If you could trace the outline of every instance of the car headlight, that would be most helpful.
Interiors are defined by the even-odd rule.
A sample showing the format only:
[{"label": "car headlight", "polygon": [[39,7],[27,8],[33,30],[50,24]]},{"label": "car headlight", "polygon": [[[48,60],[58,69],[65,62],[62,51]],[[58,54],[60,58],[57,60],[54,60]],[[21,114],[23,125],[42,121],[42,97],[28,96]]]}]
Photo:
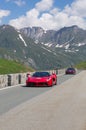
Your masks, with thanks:
[{"label": "car headlight", "polygon": [[49,81],[51,80],[51,77],[50,77],[46,80]]}]

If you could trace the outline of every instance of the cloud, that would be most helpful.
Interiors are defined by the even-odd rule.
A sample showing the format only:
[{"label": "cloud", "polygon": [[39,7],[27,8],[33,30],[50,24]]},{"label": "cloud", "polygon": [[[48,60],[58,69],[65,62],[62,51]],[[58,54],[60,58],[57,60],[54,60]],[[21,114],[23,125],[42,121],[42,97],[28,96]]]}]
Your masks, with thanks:
[{"label": "cloud", "polygon": [[8,17],[6,16],[10,15],[10,11],[8,10],[4,10],[0,9],[0,25],[2,22],[3,17]]},{"label": "cloud", "polygon": [[10,1],[14,3],[18,6],[20,6],[25,5],[25,1],[21,0],[6,0],[6,2],[10,2]]},{"label": "cloud", "polygon": [[35,7],[36,7],[36,9],[40,11],[44,11],[48,10],[52,7],[53,3],[53,0],[43,0],[39,2],[38,2]]},{"label": "cloud", "polygon": [[[86,10],[86,0],[76,0],[72,3],[70,4],[72,5],[66,5],[63,10],[62,10],[57,7],[58,8],[53,7],[54,0],[41,0],[40,2],[36,3],[35,7],[27,12],[25,13],[27,14],[16,19],[10,20],[9,24],[17,28],[29,27],[30,25],[30,27],[35,26],[40,26],[44,28],[45,29],[53,29],[57,30],[65,26],[68,26],[77,25],[82,28],[86,29],[86,12],[85,14]],[[83,6],[82,4],[83,2]]]},{"label": "cloud", "polygon": [[19,6],[25,5],[25,1],[19,0],[15,0],[14,3]]},{"label": "cloud", "polygon": [[[67,5],[65,8],[66,13],[68,13],[70,15],[74,15],[82,17],[86,17],[86,0],[77,0],[70,5],[72,6]],[[82,5],[82,3],[83,3],[83,4]]]},{"label": "cloud", "polygon": [[0,10],[0,19],[9,15],[10,13],[10,11],[8,10]]},{"label": "cloud", "polygon": [[39,12],[35,9],[33,9],[26,13],[26,16],[22,15],[24,16],[22,16],[17,19],[15,19],[11,20],[9,24],[18,28],[26,27],[34,25],[32,26],[36,26],[40,24],[38,24],[39,19],[38,21]]}]

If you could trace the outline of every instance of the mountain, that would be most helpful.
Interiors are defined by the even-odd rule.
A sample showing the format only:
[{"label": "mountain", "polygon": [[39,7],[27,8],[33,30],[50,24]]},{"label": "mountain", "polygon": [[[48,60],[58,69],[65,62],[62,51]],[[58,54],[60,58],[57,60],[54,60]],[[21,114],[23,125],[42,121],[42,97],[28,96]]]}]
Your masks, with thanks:
[{"label": "mountain", "polygon": [[81,43],[83,46],[83,42],[85,45],[86,41],[86,30],[84,30],[75,25],[70,27],[65,27],[57,31],[53,30],[44,30],[40,27],[24,28],[19,31],[24,34],[28,37],[32,38],[37,42],[39,42],[48,46],[53,47],[61,47],[59,48],[63,47],[63,48],[67,46],[71,47],[71,45],[79,46]]},{"label": "mountain", "polygon": [[38,70],[43,69],[47,69],[60,68],[68,66],[73,65],[80,62],[81,61],[86,60],[86,36],[86,30],[84,30],[76,26],[66,27],[63,28],[57,31],[55,30],[45,30],[40,27],[34,27],[30,28],[30,27],[18,30],[15,28],[11,26],[7,25],[3,25],[1,26],[0,27],[0,57],[3,58],[19,61]]}]

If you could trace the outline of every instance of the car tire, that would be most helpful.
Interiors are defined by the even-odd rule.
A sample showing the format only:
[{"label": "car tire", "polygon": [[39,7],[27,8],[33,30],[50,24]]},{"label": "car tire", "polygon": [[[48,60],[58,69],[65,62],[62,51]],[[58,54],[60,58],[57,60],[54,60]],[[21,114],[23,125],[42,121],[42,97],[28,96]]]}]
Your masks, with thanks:
[{"label": "car tire", "polygon": [[57,84],[57,78],[55,84],[56,86]]}]

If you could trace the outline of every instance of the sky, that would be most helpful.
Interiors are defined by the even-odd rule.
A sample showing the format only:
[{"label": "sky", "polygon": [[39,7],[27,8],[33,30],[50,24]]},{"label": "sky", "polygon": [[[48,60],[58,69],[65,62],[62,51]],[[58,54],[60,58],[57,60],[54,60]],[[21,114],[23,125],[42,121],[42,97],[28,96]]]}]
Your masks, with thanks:
[{"label": "sky", "polygon": [[31,27],[35,26],[37,27],[41,27],[46,30],[58,30],[64,27],[67,27],[75,25],[79,26],[81,28],[86,29],[86,0],[0,0],[0,25],[7,24],[13,26],[18,29],[26,27]]}]

